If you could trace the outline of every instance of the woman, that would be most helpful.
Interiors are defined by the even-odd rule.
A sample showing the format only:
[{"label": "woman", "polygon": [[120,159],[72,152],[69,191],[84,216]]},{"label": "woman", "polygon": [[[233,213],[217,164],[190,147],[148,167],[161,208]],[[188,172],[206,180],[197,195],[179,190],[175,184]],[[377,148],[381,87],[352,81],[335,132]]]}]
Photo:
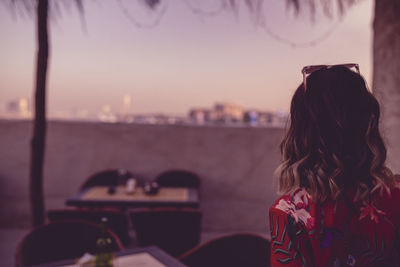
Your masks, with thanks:
[{"label": "woman", "polygon": [[283,194],[270,209],[271,249],[271,266],[394,266],[400,266],[400,237],[399,233],[400,219],[400,186],[397,179],[385,165],[386,149],[379,131],[379,104],[373,95],[369,92],[356,64],[345,64],[330,66],[308,66],[303,69],[304,81],[295,92],[291,104],[291,122],[290,127],[281,144],[283,160],[276,172],[278,177],[279,192]]}]

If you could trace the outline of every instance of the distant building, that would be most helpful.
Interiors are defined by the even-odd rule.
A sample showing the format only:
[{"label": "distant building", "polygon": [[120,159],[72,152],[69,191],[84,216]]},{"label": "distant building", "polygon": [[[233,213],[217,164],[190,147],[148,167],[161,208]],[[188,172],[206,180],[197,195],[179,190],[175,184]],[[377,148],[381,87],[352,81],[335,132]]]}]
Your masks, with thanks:
[{"label": "distant building", "polygon": [[215,120],[219,122],[234,122],[243,121],[243,117],[244,113],[242,106],[241,106],[237,104],[227,102],[225,103],[219,103],[215,104],[214,109]]},{"label": "distant building", "polygon": [[274,122],[276,119],[276,114],[272,112],[264,111],[265,112],[260,112],[259,115],[258,123],[261,125],[269,126],[273,126]]},{"label": "distant building", "polygon": [[117,117],[111,111],[111,107],[108,105],[104,105],[101,110],[101,111],[98,116],[98,119],[103,122],[113,123],[117,122]]},{"label": "distant building", "polygon": [[26,119],[31,118],[32,115],[30,110],[29,103],[27,98],[19,98],[14,100],[10,101],[6,104],[6,117],[16,119]]},{"label": "distant building", "polygon": [[189,118],[192,123],[201,124],[209,123],[213,121],[214,121],[214,115],[215,113],[211,110],[203,108],[194,108],[189,111]]},{"label": "distant building", "polygon": [[244,122],[253,126],[270,127],[284,127],[286,124],[287,119],[287,115],[285,113],[281,112],[259,111],[254,110],[250,110],[245,112],[244,118]]},{"label": "distant building", "polygon": [[123,100],[121,110],[121,114],[126,115],[132,114],[132,99],[130,95],[125,95],[123,98]]},{"label": "distant building", "polygon": [[255,126],[259,124],[259,112],[255,110],[249,110],[244,112],[243,119],[244,122],[253,126]]},{"label": "distant building", "polygon": [[285,127],[287,120],[287,114],[282,110],[277,112],[263,111],[252,109],[244,110],[242,106],[227,102],[229,103],[216,103],[212,109],[202,108],[194,108],[189,111],[188,117],[189,123],[203,125],[210,124],[243,126],[266,127]]},{"label": "distant building", "polygon": [[134,120],[134,118],[132,108],[132,99],[130,95],[124,95],[122,100],[122,104],[120,108],[120,111],[116,116],[118,122],[132,123]]}]

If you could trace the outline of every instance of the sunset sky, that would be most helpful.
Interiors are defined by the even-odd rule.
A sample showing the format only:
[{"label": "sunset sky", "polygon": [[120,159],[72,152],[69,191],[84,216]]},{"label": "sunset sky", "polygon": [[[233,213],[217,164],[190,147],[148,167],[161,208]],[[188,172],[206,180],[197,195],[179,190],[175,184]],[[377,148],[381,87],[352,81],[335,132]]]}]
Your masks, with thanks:
[{"label": "sunset sky", "polygon": [[[328,32],[332,32],[328,37],[311,46],[295,47],[274,38],[261,27],[255,27],[245,7],[241,8],[238,16],[227,10],[214,17],[199,16],[190,11],[187,2],[206,10],[217,8],[216,1],[182,0],[167,1],[166,11],[158,26],[148,29],[135,26],[123,12],[117,1],[93,1],[85,0],[85,31],[75,7],[63,8],[61,15],[55,16],[51,23],[51,54],[48,87],[48,105],[50,116],[64,112],[86,110],[91,113],[96,113],[105,105],[109,105],[112,111],[119,111],[124,95],[130,95],[132,99],[132,111],[136,113],[149,113],[186,114],[191,107],[210,107],[216,102],[227,101],[240,104],[246,108],[254,108],[264,110],[288,110],[291,95],[302,79],[300,71],[304,65],[358,62],[362,73],[370,85],[372,66],[372,0],[361,1],[347,12],[343,18],[328,19],[318,15],[314,25],[306,12],[296,18],[285,7],[285,0],[266,0],[264,11],[268,28],[281,37],[299,44],[321,38]],[[0,33],[2,37],[0,44],[0,112],[8,101],[22,97],[32,100],[36,42],[34,19],[21,15],[15,16],[4,4],[0,4]],[[146,24],[154,21],[154,15],[138,10],[142,7],[133,1],[121,0],[132,16]]]}]

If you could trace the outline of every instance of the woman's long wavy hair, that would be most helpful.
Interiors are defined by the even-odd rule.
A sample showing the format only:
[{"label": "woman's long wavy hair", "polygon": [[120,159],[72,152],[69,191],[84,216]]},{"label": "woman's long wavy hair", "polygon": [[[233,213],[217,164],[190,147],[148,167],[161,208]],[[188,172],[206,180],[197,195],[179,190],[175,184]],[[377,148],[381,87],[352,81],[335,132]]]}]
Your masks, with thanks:
[{"label": "woman's long wavy hair", "polygon": [[281,152],[284,159],[276,171],[278,178],[278,191],[282,194],[287,194],[299,188],[306,188],[315,201],[336,200],[345,188],[352,188],[356,189],[355,201],[368,201],[371,193],[377,190],[389,191],[395,184],[395,178],[391,171],[385,166],[386,154],[386,149],[379,130],[380,109],[377,100],[367,89],[366,84],[362,76],[345,67],[338,66],[314,71],[307,79],[307,89],[302,83],[297,89],[292,99],[290,111],[291,115],[290,126],[281,144]]}]

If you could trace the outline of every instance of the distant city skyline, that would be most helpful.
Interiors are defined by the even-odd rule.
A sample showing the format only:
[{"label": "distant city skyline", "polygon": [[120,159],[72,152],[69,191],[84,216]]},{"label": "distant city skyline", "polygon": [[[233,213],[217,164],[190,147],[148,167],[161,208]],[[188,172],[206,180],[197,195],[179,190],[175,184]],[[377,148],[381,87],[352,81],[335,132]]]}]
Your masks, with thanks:
[{"label": "distant city skyline", "polygon": [[[80,109],[71,109],[59,110],[56,112],[48,115],[49,118],[60,118],[71,119],[86,115],[96,116],[100,113],[142,115],[150,114],[155,115],[187,116],[192,110],[206,110],[213,106],[224,105],[233,105],[246,110],[262,110],[240,105],[242,104],[216,100],[205,106],[193,106],[181,114],[173,114],[166,112],[134,112],[132,108],[131,97],[130,95],[124,95],[121,99],[120,105],[113,108],[108,104],[104,104],[99,107],[99,109],[94,111],[89,114],[88,110],[84,108]],[[0,118],[31,118],[33,113],[33,106],[32,99],[25,97],[5,100],[4,103],[0,103]],[[272,109],[262,109],[266,112],[272,112]],[[282,110],[277,110],[278,113],[286,113]]]},{"label": "distant city skyline", "polygon": [[[161,124],[212,126],[257,127],[276,127],[280,128],[285,127],[288,120],[288,114],[283,111],[273,112],[269,110],[262,110],[244,107],[238,103],[222,102],[217,102],[207,107],[193,107],[188,110],[185,115],[178,116],[164,113],[149,113],[145,114],[135,113],[131,110],[131,97],[125,94],[119,110],[111,110],[110,105],[105,105],[95,113],[91,113],[86,110],[70,110],[48,115],[48,120],[59,121],[79,121],[111,123]],[[0,120],[31,120],[33,116],[32,106],[27,98],[21,98],[8,101],[5,106],[0,109]]]},{"label": "distant city skyline", "polygon": [[[370,85],[372,70],[371,48],[372,42],[371,28],[372,0],[363,0],[349,10],[342,20],[317,17],[316,24],[312,24],[306,14],[295,18],[285,11],[284,1],[267,1],[268,7],[265,12],[268,20],[268,27],[281,36],[296,42],[301,43],[316,39],[331,31],[330,35],[313,46],[294,48],[275,40],[262,29],[254,27],[244,9],[236,20],[233,13],[226,11],[215,17],[199,17],[192,13],[182,1],[169,1],[168,8],[159,25],[151,30],[135,27],[123,13],[115,1],[85,1],[86,34],[83,28],[77,12],[64,10],[63,14],[51,22],[51,53],[48,86],[48,113],[50,117],[67,111],[94,113],[106,106],[113,111],[121,108],[124,96],[129,96],[130,109],[135,113],[168,114],[185,115],[191,107],[206,107],[217,101],[238,103],[245,107],[263,110],[288,110],[291,96],[301,80],[301,66],[312,64],[331,64],[345,62],[358,62],[362,73]],[[0,105],[4,106],[9,100],[23,98],[32,100],[35,59],[35,22],[26,16],[13,19],[11,11],[4,5],[0,7],[0,34],[4,37],[0,45]],[[137,7],[122,1],[133,15]],[[210,0],[204,9],[212,9]],[[152,17],[147,15],[142,18],[150,21]],[[190,1],[197,4],[202,1]]]}]

